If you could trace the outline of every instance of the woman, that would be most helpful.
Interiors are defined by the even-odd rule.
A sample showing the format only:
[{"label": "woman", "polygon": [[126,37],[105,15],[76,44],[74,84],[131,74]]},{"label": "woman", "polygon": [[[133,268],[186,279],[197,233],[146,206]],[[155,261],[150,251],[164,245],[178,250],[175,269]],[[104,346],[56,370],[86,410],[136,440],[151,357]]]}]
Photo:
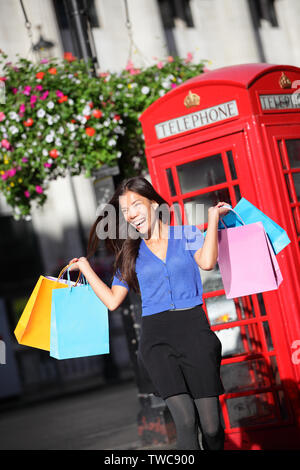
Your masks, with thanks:
[{"label": "woman", "polygon": [[[141,294],[142,306],[142,317],[139,355],[158,393],[165,401],[175,422],[178,449],[200,449],[198,438],[198,425],[201,430],[203,448],[213,450],[223,449],[224,433],[220,419],[219,395],[224,392],[220,377],[221,343],[210,327],[202,306],[202,286],[199,268],[210,271],[216,263],[218,254],[217,231],[219,217],[229,211],[222,207],[226,202],[220,202],[208,210],[208,225],[205,239],[196,226],[169,226],[170,208],[149,182],[140,176],[122,181],[102,213],[96,220],[90,233],[87,257],[73,258],[70,270],[81,270],[96,294],[110,311],[120,307],[130,288]],[[114,275],[111,289],[94,272],[87,259],[97,251],[99,238],[105,238],[106,247],[115,254]]]}]

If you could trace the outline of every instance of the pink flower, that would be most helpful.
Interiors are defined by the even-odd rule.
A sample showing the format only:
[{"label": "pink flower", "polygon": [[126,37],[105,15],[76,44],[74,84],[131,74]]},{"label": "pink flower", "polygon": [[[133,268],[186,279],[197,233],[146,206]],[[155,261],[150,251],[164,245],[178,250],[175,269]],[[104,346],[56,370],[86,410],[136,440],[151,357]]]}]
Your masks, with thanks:
[{"label": "pink flower", "polygon": [[133,62],[130,60],[129,60],[125,68],[125,70],[129,71],[134,68]]},{"label": "pink flower", "polygon": [[193,57],[192,53],[189,52],[187,55],[186,60],[185,58],[185,63],[188,63],[192,61]]},{"label": "pink flower", "polygon": [[48,96],[49,95],[49,91],[48,90],[44,92],[40,97],[41,100],[45,100]]},{"label": "pink flower", "polygon": [[49,168],[52,166],[52,163],[50,163],[46,162],[45,164],[44,162],[44,167]]},{"label": "pink flower", "polygon": [[30,194],[28,190],[26,190],[25,189],[24,194],[28,199],[30,196]]},{"label": "pink flower", "polygon": [[26,107],[25,104],[21,104],[19,108],[19,114],[24,114],[25,112]]},{"label": "pink flower", "polygon": [[20,160],[24,163],[27,163],[28,161],[29,160],[25,157],[24,157]]},{"label": "pink flower", "polygon": [[7,149],[11,148],[10,147],[10,144],[7,139],[2,139],[1,143],[2,147],[6,148]]},{"label": "pink flower", "polygon": [[34,106],[37,100],[37,96],[35,95],[31,95],[30,100],[31,109],[32,108],[34,108]]},{"label": "pink flower", "polygon": [[61,98],[62,96],[63,98],[64,94],[62,91],[58,90],[56,92],[57,97]]},{"label": "pink flower", "polygon": [[40,60],[41,65],[42,64],[44,64],[48,63],[48,59],[44,59],[46,58]]},{"label": "pink flower", "polygon": [[2,180],[6,180],[8,177],[7,173],[5,172],[6,173],[2,174],[1,175]]},{"label": "pink flower", "polygon": [[167,59],[169,63],[173,62],[174,60],[175,59],[171,56],[168,56]]},{"label": "pink flower", "polygon": [[40,186],[36,185],[35,188],[37,193],[42,194],[43,192],[43,188]]},{"label": "pink flower", "polygon": [[31,87],[32,86],[25,86],[24,89],[23,94],[28,96],[30,95]]},{"label": "pink flower", "polygon": [[177,84],[173,83],[172,82],[171,87],[173,89],[177,87]]},{"label": "pink flower", "polygon": [[18,89],[16,88],[12,88],[13,95],[14,93],[15,95],[18,91]]},{"label": "pink flower", "polygon": [[16,171],[16,168],[12,168],[8,170],[7,169],[7,173],[9,177],[13,177],[16,173],[17,169]]},{"label": "pink flower", "polygon": [[39,84],[40,85],[36,85],[35,90],[40,91],[42,91],[43,87],[43,86]]},{"label": "pink flower", "polygon": [[0,112],[0,122],[4,120],[6,116],[5,115],[3,112]]},{"label": "pink flower", "polygon": [[157,64],[157,66],[159,69],[163,68],[163,64],[160,60]]}]

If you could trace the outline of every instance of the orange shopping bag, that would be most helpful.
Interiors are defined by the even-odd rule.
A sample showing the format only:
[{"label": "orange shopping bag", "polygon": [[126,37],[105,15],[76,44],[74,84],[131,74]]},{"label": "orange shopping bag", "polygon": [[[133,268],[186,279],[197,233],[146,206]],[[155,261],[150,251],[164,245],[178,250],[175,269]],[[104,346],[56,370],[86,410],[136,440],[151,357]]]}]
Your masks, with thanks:
[{"label": "orange shopping bag", "polygon": [[[68,265],[62,269],[62,270],[57,278],[40,276],[28,301],[16,327],[14,332],[19,344],[25,345],[45,350],[50,351],[50,334],[51,312],[52,290],[55,289],[68,287],[67,281],[60,278],[67,269],[69,265]],[[81,274],[80,272],[76,284],[78,281]]]}]

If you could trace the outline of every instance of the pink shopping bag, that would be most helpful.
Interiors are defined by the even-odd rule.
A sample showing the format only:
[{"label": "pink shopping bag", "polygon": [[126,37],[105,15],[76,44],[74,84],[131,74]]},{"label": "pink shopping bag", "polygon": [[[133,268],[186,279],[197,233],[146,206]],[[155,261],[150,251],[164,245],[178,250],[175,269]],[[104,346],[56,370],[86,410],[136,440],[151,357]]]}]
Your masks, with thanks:
[{"label": "pink shopping bag", "polygon": [[[226,296],[228,299],[277,289],[283,280],[282,275],[277,260],[262,223],[258,222],[246,225],[241,226],[229,228],[225,226],[224,221],[220,218],[225,228],[218,231],[218,241],[219,249],[218,262]],[[240,216],[236,214],[241,220]]]}]

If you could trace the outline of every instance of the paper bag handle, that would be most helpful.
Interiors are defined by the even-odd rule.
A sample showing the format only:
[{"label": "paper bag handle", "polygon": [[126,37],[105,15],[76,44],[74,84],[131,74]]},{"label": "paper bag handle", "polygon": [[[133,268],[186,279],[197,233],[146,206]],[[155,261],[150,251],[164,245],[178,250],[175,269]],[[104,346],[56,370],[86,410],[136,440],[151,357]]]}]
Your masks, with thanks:
[{"label": "paper bag handle", "polygon": [[[60,271],[59,276],[58,275],[57,281],[61,278],[65,271],[70,267],[72,263],[71,263],[67,265]],[[76,286],[81,276],[81,271],[79,271],[78,277],[76,281],[74,286]]]},{"label": "paper bag handle", "polygon": [[[246,224],[238,213],[233,209],[229,206],[221,206],[224,207],[230,210],[235,213],[236,216],[240,219],[243,224],[243,225],[247,225]],[[228,228],[223,220],[222,216],[219,220],[223,224],[225,228]]]}]

